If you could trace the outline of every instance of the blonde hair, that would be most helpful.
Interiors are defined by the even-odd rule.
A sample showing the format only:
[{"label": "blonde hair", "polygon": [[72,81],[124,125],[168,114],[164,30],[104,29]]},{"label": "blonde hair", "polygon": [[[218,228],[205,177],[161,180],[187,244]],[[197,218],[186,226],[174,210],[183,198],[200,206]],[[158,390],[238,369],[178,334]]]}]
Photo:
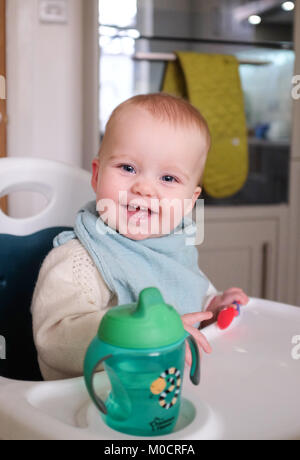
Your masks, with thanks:
[{"label": "blonde hair", "polygon": [[[149,112],[154,118],[166,121],[176,126],[195,127],[204,136],[206,144],[206,155],[209,150],[211,145],[211,137],[208,125],[205,119],[199,111],[194,106],[184,99],[182,98],[165,93],[151,93],[153,94],[138,95],[126,100],[115,108],[110,117],[106,126],[105,134],[100,148],[99,155],[100,155],[105,143],[106,138],[108,137],[112,127],[117,120],[124,109],[134,106],[142,108]],[[202,173],[200,181],[202,183]]]}]

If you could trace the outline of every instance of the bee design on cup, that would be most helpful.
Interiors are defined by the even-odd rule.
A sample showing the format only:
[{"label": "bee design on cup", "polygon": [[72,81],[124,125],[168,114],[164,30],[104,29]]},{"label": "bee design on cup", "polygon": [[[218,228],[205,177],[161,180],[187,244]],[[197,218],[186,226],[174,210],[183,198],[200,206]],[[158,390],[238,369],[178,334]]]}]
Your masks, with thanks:
[{"label": "bee design on cup", "polygon": [[[159,378],[152,382],[150,390],[153,395],[159,395],[159,403],[161,407],[167,410],[175,405],[177,401],[181,386],[181,375],[180,371],[173,367],[161,373]],[[167,402],[167,398],[173,393],[173,397],[170,402]],[[167,388],[168,383],[170,386]]]}]

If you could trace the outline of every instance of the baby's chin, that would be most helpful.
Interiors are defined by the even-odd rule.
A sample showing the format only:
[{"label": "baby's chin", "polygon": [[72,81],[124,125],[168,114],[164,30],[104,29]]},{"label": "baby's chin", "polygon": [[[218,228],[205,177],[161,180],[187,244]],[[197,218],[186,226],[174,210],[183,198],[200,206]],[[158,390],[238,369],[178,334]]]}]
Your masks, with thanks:
[{"label": "baby's chin", "polygon": [[101,218],[105,222],[107,226],[114,230],[123,236],[134,241],[142,241],[148,239],[160,238],[169,234],[175,229],[180,222],[174,223],[173,219],[169,220],[163,224],[161,219],[153,223],[149,218],[149,220],[145,220],[140,224],[136,224],[127,220],[111,219],[104,218],[108,216],[105,216],[100,214]]},{"label": "baby's chin", "polygon": [[123,233],[119,232],[121,235],[125,237],[134,241],[141,241],[152,238],[158,238],[165,235],[157,234],[150,234],[152,233],[146,234],[137,234]]},{"label": "baby's chin", "polygon": [[147,231],[138,231],[138,229],[136,229],[132,233],[129,228],[128,231],[122,231],[122,229],[117,228],[118,233],[134,241],[140,241],[148,239],[160,238],[168,235],[172,233],[179,223],[177,225],[173,225],[162,230],[161,225],[158,231],[158,228],[154,233],[150,231],[146,232]]},{"label": "baby's chin", "polygon": [[150,238],[159,238],[160,235],[150,235],[152,234],[147,235],[141,234],[133,235],[130,233],[125,233],[127,234],[121,233],[119,231],[119,233],[127,238],[128,238],[133,241],[141,241],[146,240]]}]

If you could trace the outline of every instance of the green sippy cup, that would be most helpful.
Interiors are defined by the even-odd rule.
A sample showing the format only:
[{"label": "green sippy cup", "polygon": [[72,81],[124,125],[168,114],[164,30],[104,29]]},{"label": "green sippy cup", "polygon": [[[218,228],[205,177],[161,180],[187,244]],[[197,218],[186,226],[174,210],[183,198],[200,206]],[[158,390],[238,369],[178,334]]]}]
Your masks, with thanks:
[{"label": "green sippy cup", "polygon": [[[159,290],[155,288],[146,288],[140,294],[138,303],[115,307],[109,310],[104,316],[100,324],[97,336],[92,341],[86,353],[84,364],[84,378],[90,397],[101,412],[102,418],[107,425],[120,432],[138,436],[161,436],[173,431],[179,414],[185,357],[185,339],[188,340],[192,354],[192,364],[190,374],[191,381],[198,386],[200,379],[200,367],[198,347],[193,337],[184,330],[180,316],[173,307],[165,304]],[[102,361],[111,383],[111,391],[106,401],[102,401],[95,392],[93,381],[96,369]]]}]

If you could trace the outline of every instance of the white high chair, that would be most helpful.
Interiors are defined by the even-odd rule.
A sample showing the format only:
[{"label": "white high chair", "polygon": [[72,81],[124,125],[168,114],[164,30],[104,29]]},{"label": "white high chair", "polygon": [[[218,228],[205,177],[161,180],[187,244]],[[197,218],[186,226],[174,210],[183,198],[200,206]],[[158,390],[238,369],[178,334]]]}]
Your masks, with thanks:
[{"label": "white high chair", "polygon": [[[300,439],[300,401],[299,392],[300,370],[300,308],[274,302],[252,298],[247,306],[242,308],[240,317],[236,318],[227,330],[222,331],[214,324],[203,330],[213,349],[213,353],[202,357],[200,386],[196,387],[189,381],[187,368],[184,379],[180,415],[174,432],[163,437],[155,436],[150,439],[172,443],[177,440],[200,440],[213,439],[228,440],[235,439],[242,440],[246,439],[259,440]],[[11,440],[106,440],[109,447],[116,440],[128,441],[142,439],[116,432],[105,425],[89,397],[82,377],[63,381],[51,382],[9,382],[0,384],[0,439]],[[95,377],[95,388],[100,397],[105,400],[110,388],[106,374],[102,372]]]},{"label": "white high chair", "polygon": [[48,227],[55,227],[73,226],[76,213],[80,207],[87,202],[96,198],[90,184],[91,178],[90,173],[82,169],[59,162],[35,158],[11,157],[11,158],[0,158],[0,197],[19,191],[27,191],[38,192],[45,196],[48,203],[45,209],[37,215],[24,219],[14,219],[5,215],[0,209],[0,233],[4,233],[22,236],[32,234]]},{"label": "white high chair", "polygon": [[[240,316],[234,320],[228,329],[222,331],[214,324],[203,330],[213,349],[212,355],[203,355],[201,368],[202,380],[199,387],[193,386],[185,376],[181,411],[175,432],[164,437],[163,441],[207,439],[300,439],[300,401],[299,392],[300,370],[300,308],[274,302],[252,298],[246,307],[242,307]],[[10,440],[27,439],[101,439],[110,441],[139,439],[116,432],[106,426],[90,400],[82,378],[53,382],[26,382],[0,378],[0,439]],[[0,230],[20,235],[34,232],[51,225],[72,225],[76,211],[84,202],[93,199],[88,173],[63,165],[42,160],[6,159],[0,161],[0,196],[19,186],[19,182],[36,185],[35,190],[42,190],[49,199],[48,210],[33,218],[18,222],[0,214]],[[103,400],[109,392],[109,383],[106,375],[103,371],[95,379],[95,386]],[[62,211],[56,214],[61,203],[58,199],[67,188],[72,191],[64,198]],[[161,440],[157,435],[150,440]]]},{"label": "white high chair", "polygon": [[[44,195],[47,201],[46,207],[40,212],[32,217],[16,219],[8,216],[0,210],[0,334],[7,341],[7,360],[0,360],[0,384],[4,382],[3,376],[20,380],[42,380],[36,358],[36,353],[32,337],[32,328],[30,310],[30,305],[34,287],[42,260],[52,248],[53,238],[62,231],[73,227],[77,211],[87,202],[95,198],[90,182],[91,176],[88,172],[62,163],[36,158],[6,158],[0,160],[0,197],[18,191],[25,191],[38,192]],[[23,359],[19,361],[18,367],[15,363],[20,352],[22,346]]]}]

